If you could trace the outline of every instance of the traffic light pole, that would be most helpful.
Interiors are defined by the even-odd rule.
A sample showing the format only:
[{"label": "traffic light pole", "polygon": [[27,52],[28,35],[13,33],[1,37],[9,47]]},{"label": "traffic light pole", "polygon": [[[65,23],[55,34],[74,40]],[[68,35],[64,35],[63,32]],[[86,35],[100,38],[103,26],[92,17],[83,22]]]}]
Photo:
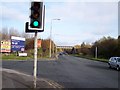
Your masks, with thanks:
[{"label": "traffic light pole", "polygon": [[33,66],[34,70],[33,82],[34,86],[32,87],[36,88],[37,86],[37,33],[39,32],[43,32],[44,31],[44,27],[45,15],[45,4],[44,6],[43,2],[37,1],[33,1],[35,2],[31,2],[31,6],[30,11],[31,9],[30,21],[30,25],[29,22],[26,22],[25,25],[25,32],[28,33],[32,33],[33,32],[34,33],[35,31],[34,44],[34,68]]},{"label": "traffic light pole", "polygon": [[37,84],[37,31],[35,32],[34,45],[34,88],[36,88]]}]

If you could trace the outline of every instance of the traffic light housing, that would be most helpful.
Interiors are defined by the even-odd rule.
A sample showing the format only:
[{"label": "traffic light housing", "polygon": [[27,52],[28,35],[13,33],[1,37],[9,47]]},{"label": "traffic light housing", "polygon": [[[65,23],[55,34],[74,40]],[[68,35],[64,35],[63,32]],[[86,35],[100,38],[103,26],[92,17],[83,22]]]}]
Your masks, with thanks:
[{"label": "traffic light housing", "polygon": [[42,19],[43,15],[43,2],[31,2],[31,6],[30,10],[31,8],[30,22],[30,28],[42,28],[42,27],[43,19],[42,21],[43,17]]},{"label": "traffic light housing", "polygon": [[43,32],[44,30],[45,15],[45,4],[44,6],[43,2],[39,2],[35,1],[33,2],[31,2],[30,13],[30,22],[26,22],[25,25],[25,32],[27,33],[31,33],[34,32],[32,33],[37,32]]}]

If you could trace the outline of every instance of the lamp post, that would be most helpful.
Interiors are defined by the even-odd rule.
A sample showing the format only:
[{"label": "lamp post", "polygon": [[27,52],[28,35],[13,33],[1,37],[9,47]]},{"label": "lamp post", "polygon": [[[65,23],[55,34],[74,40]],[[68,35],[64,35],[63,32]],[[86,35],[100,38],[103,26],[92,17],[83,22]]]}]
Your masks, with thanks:
[{"label": "lamp post", "polygon": [[[51,41],[53,41],[51,40],[52,39],[52,22],[53,20],[60,20],[60,19],[51,19],[51,28],[50,28],[50,47],[49,47],[49,57],[51,57],[51,47],[52,45],[51,45]],[[54,46],[53,46],[53,50],[54,50]],[[53,45],[55,45],[53,44]],[[53,52],[54,52],[54,51]]]}]

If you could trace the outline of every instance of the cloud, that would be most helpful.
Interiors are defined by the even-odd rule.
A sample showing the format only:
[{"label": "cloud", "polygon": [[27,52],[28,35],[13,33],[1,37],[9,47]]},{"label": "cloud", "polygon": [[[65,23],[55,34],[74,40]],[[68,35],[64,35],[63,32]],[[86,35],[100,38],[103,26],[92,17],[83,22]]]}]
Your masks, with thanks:
[{"label": "cloud", "polygon": [[[59,5],[52,5],[49,10],[46,11],[46,12],[49,16],[49,18],[59,17],[63,19],[64,20],[70,20],[68,21],[73,20],[78,20],[86,22],[95,22],[100,23],[98,22],[106,23],[110,22],[110,21],[115,19],[117,15],[118,14],[113,12],[116,12],[117,10],[117,3],[109,3],[111,2],[104,3],[100,3],[102,2],[98,3],[94,2],[86,3],[83,2],[79,3],[74,3],[68,2],[66,3],[62,3],[64,4],[59,3]],[[116,11],[115,9],[116,7]],[[113,13],[111,13],[112,11]]]},{"label": "cloud", "polygon": [[118,2],[120,0],[43,0],[46,2]]},{"label": "cloud", "polygon": [[25,14],[19,11],[18,8],[13,7],[13,8],[8,7],[10,8],[6,7],[8,6],[3,6],[2,4],[1,9],[2,7],[2,13],[1,11],[0,16],[2,16],[3,22],[5,20],[9,20],[20,21],[24,21],[28,20],[28,16]]},{"label": "cloud", "polygon": [[[71,35],[67,34],[60,35],[60,34],[55,36],[54,34],[53,40],[56,41],[54,42],[58,44],[56,45],[72,45],[81,44],[82,42],[91,43],[95,41],[97,38],[100,38],[98,37],[96,38],[93,34],[89,33],[86,32],[86,33],[79,34],[79,33]],[[92,42],[91,42],[91,41],[92,41]]]},{"label": "cloud", "polygon": [[[46,18],[48,19],[45,19],[49,21],[53,18],[60,18],[61,20],[60,22],[65,26],[61,26],[64,27],[59,29],[56,31],[60,33],[61,29],[68,27],[66,30],[62,31],[67,34],[68,34],[67,31],[68,33],[67,29],[72,31],[70,31],[68,36],[68,37],[65,36],[63,40],[70,41],[71,39],[74,43],[75,41],[79,41],[75,39],[79,36],[84,37],[78,40],[81,41],[87,40],[92,42],[97,38],[101,37],[102,36],[111,35],[115,36],[116,33],[113,32],[117,32],[118,9],[117,4],[115,1],[114,3],[108,2],[89,2],[83,2],[75,3],[67,2],[65,3],[59,3],[59,5],[55,3],[50,3],[51,5],[46,11],[47,15]],[[70,35],[70,34],[74,34],[77,36],[71,36],[76,38],[73,40]],[[80,35],[76,35],[77,32]],[[75,29],[73,32],[73,27]],[[85,34],[83,33],[87,33],[87,35]],[[67,26],[64,25],[69,25]],[[71,32],[73,33],[70,33]],[[89,39],[90,38],[92,39]]]},{"label": "cloud", "polygon": [[1,0],[1,2],[30,2],[32,0]]}]

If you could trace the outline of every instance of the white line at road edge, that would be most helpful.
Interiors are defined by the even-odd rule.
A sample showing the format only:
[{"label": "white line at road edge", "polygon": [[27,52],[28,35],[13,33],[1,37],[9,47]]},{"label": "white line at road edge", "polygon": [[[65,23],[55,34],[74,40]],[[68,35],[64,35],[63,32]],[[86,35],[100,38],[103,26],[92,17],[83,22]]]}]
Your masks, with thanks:
[{"label": "white line at road edge", "polygon": [[[48,80],[43,78],[39,79],[41,78],[37,78],[37,80],[43,81],[47,83],[54,88],[63,88],[63,87],[55,82],[51,81],[53,80]],[[24,76],[25,76],[33,78],[33,76],[31,75],[26,74],[21,72],[19,72],[15,70],[2,68],[2,70],[0,67],[0,71],[3,71],[9,73],[13,73],[18,74]]]}]

